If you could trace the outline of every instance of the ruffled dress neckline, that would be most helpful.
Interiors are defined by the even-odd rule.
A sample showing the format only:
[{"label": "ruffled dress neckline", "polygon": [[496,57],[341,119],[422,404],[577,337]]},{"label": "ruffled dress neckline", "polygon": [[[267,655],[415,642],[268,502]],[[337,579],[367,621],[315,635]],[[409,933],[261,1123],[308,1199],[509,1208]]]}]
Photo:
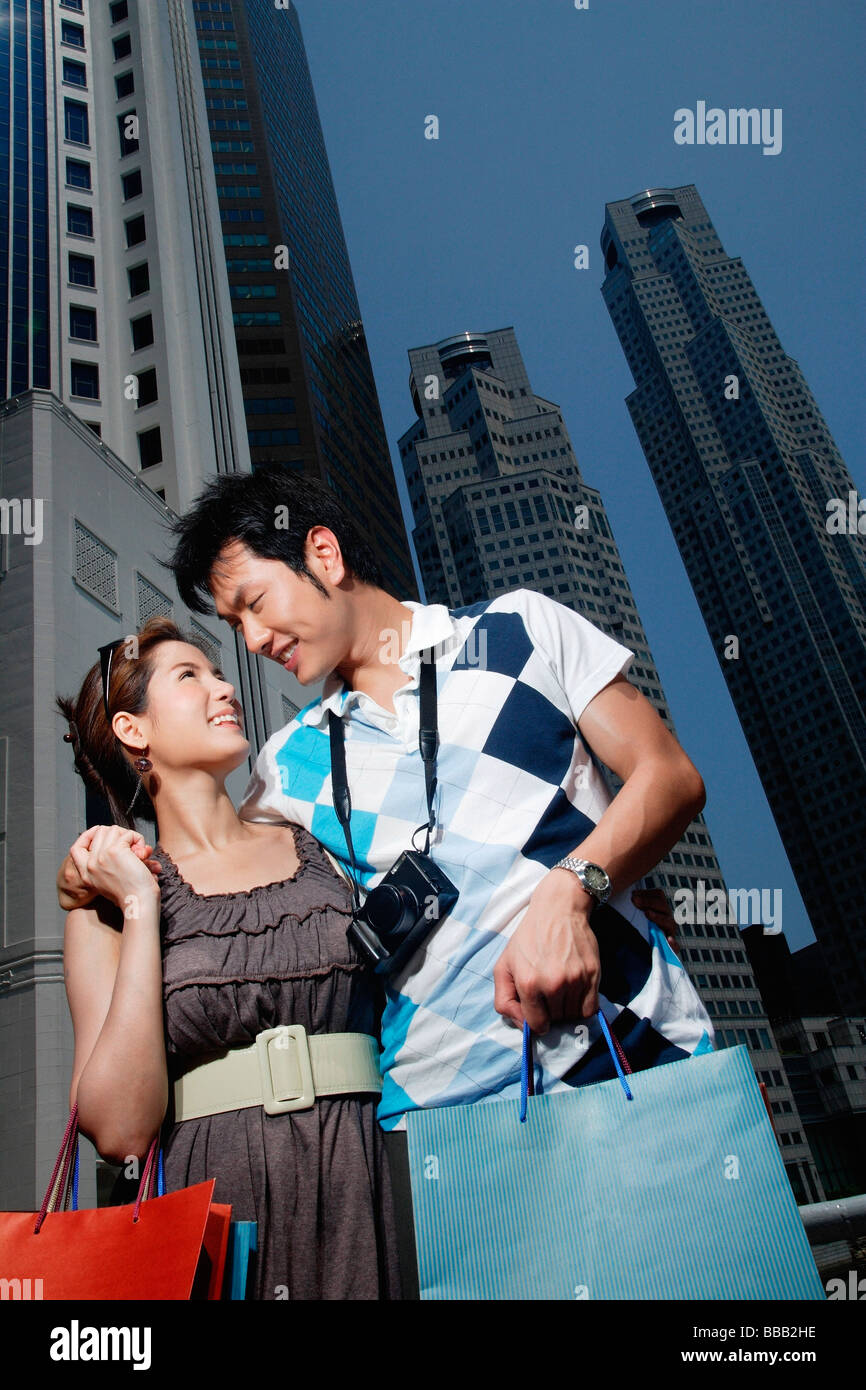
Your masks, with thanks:
[{"label": "ruffled dress neckline", "polygon": [[161,884],[166,874],[198,901],[207,903],[235,899],[251,899],[263,893],[279,890],[297,881],[310,862],[311,854],[310,837],[301,827],[295,826],[293,832],[295,849],[298,859],[298,866],[293,874],[282,879],[252,886],[251,888],[208,894],[198,893],[183,875],[175,861],[159,840],[154,847],[153,855],[163,866],[163,872],[157,878]]}]

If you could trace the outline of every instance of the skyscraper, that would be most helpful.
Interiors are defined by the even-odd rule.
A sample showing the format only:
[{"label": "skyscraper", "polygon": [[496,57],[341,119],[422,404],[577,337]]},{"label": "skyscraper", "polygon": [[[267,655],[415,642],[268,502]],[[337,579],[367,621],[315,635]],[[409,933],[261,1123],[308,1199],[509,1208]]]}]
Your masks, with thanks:
[{"label": "skyscraper", "polygon": [[279,461],[317,474],[333,488],[362,523],[383,570],[387,586],[401,598],[415,595],[415,580],[360,312],[306,56],[297,8],[247,0],[192,0],[225,247],[252,462]]},{"label": "skyscraper", "polygon": [[[412,597],[414,576],[295,12],[258,3],[194,7],[187,0],[0,0],[0,193],[8,199],[9,218],[0,220],[0,545],[0,975],[0,1205],[30,1207],[48,1173],[67,1112],[72,1037],[61,972],[63,923],[53,886],[57,863],[85,825],[89,807],[53,706],[55,693],[75,690],[102,643],[133,631],[154,613],[168,613],[207,640],[240,697],[253,752],[306,701],[297,682],[274,663],[257,660],[215,620],[200,622],[184,611],[158,560],[168,549],[164,525],[200,491],[204,477],[273,460],[326,479],[359,516],[395,593]],[[239,797],[249,770],[241,768],[228,786]]]},{"label": "skyscraper", "polygon": [[305,470],[329,484],[361,520],[390,588],[401,597],[416,593],[413,569],[296,8],[233,0],[0,0],[0,191],[11,211],[0,227],[0,401],[35,387],[51,389],[174,510],[184,511],[206,474],[275,462]]},{"label": "skyscraper", "polygon": [[[481,333],[467,332],[410,351],[410,389],[417,419],[398,441],[415,521],[414,539],[428,600],[459,608],[519,587],[533,588],[576,610],[636,654],[627,676],[653,704],[671,731],[676,733],[643,625],[598,491],[583,480],[560,409],[533,390],[512,328]],[[717,1046],[747,1045],[758,1076],[766,1085],[792,1187],[801,1202],[823,1195],[792,1099],[781,1061],[735,920],[722,922],[685,922],[680,928],[680,953],[715,1022]],[[651,877],[673,903],[675,893],[727,892],[704,818],[699,814]],[[615,793],[621,783],[606,769],[602,769]]]},{"label": "skyscraper", "polygon": [[[31,387],[50,389],[173,508],[182,510],[196,493],[204,473],[250,467],[212,167],[201,159],[180,116],[188,104],[188,73],[171,22],[176,6],[66,1],[4,0],[0,12],[0,184],[9,190],[9,261],[0,255],[0,399],[14,398]],[[190,182],[191,165],[203,162],[195,185]]]},{"label": "skyscraper", "polygon": [[797,363],[784,351],[741,260],[726,254],[694,185],[670,189],[656,188],[608,205],[601,242],[607,268],[602,292],[637,386],[626,400],[843,1010],[862,1014],[866,1008],[866,572],[866,540],[857,527],[855,486]]}]

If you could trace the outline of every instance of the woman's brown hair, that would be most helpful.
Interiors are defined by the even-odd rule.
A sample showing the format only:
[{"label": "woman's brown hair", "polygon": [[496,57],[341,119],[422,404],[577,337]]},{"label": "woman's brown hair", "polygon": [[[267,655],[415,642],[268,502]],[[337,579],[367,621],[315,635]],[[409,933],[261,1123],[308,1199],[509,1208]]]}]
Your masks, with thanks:
[{"label": "woman's brown hair", "polygon": [[[127,813],[140,781],[132,763],[137,753],[124,747],[113,731],[103,703],[101,663],[97,662],[89,669],[76,698],[57,696],[56,706],[70,726],[67,738],[72,744],[76,769],[86,785],[108,803],[114,823],[129,829],[135,829],[135,819]],[[158,646],[167,641],[183,642],[196,647],[210,660],[210,655],[203,641],[185,634],[169,617],[154,617],[147,622],[138,633],[116,647],[112,660],[107,698],[110,716],[122,710],[133,715],[147,713],[149,684],[153,674],[155,653]],[[136,817],[156,823],[153,805],[142,784],[136,799]]]}]

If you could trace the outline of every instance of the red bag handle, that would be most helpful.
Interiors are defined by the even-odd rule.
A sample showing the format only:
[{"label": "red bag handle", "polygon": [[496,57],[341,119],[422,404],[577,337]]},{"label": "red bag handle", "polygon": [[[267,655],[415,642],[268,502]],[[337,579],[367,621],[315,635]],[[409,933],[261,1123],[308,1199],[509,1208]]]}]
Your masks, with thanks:
[{"label": "red bag handle", "polygon": [[[72,1186],[79,1135],[77,1102],[73,1107],[66,1126],[58,1155],[34,1227],[34,1234],[39,1234],[46,1215],[57,1211],[59,1201],[61,1211],[67,1211]],[[156,1195],[157,1176],[158,1134],[153,1140],[148,1151],[133,1210],[133,1221],[138,1222],[141,1202]]]}]

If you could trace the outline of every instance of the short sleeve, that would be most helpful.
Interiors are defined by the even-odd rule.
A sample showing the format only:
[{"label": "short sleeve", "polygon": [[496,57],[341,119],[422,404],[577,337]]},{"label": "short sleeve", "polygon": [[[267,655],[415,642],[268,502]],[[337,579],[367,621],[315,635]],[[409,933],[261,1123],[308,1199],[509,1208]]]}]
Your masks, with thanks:
[{"label": "short sleeve", "polygon": [[238,810],[239,819],[250,821],[278,823],[288,823],[293,821],[288,800],[283,791],[281,780],[268,742],[258,755]]},{"label": "short sleeve", "polygon": [[618,675],[626,673],[633,659],[633,652],[610,637],[581,615],[544,595],[525,589],[520,595],[525,626],[535,646],[551,668],[566,697],[575,725],[592,699]]}]

